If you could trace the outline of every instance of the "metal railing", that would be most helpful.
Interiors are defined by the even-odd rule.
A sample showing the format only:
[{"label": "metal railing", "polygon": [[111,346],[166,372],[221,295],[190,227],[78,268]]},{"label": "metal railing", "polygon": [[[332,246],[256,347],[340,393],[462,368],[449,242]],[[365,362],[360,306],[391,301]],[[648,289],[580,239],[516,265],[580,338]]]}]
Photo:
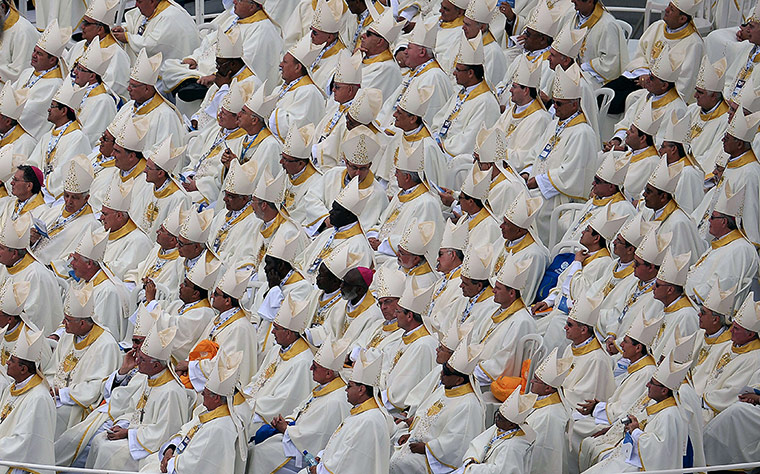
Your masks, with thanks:
[{"label": "metal railing", "polygon": [[[92,469],[68,467],[40,464],[30,463],[24,463],[9,461],[4,461],[0,460],[0,466],[4,466],[10,468],[18,468],[32,471],[33,472],[45,471],[73,473],[90,474],[141,474],[141,473],[130,471]],[[159,473],[148,473],[151,474],[161,474]]]},{"label": "metal railing", "polygon": [[[731,464],[705,467],[699,467],[676,469],[649,471],[645,471],[650,474],[684,474],[697,473],[721,471],[746,471],[748,472],[755,468],[760,468],[760,461],[756,462]],[[609,473],[612,474],[623,474],[621,473]]]}]

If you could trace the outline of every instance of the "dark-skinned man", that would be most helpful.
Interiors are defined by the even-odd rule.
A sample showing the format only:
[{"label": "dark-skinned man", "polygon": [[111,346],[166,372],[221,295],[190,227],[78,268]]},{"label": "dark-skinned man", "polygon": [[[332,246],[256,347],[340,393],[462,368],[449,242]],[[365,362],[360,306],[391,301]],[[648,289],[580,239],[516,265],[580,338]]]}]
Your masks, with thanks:
[{"label": "dark-skinned man", "polygon": [[704,56],[697,78],[694,95],[696,103],[689,106],[688,113],[691,118],[690,127],[691,149],[694,156],[706,173],[712,173],[717,158],[722,149],[722,145],[719,140],[724,134],[728,125],[728,117],[729,107],[722,92],[726,79],[726,61],[724,57],[714,63],[710,62],[708,58]]},{"label": "dark-skinned man", "polygon": [[5,147],[12,144],[15,148],[17,153],[28,156],[36,146],[37,140],[24,129],[19,122],[20,118],[25,106],[27,92],[20,92],[13,89],[13,85],[8,81],[3,86],[0,92],[0,147]]}]

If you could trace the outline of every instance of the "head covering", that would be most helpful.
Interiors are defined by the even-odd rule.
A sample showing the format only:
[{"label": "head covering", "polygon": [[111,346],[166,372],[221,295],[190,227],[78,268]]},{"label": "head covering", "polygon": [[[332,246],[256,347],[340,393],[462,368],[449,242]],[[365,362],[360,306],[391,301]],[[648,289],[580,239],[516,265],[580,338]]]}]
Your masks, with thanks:
[{"label": "head covering", "polygon": [[703,0],[671,0],[670,2],[679,10],[683,13],[690,16],[694,16],[697,12]]},{"label": "head covering", "polygon": [[251,196],[255,189],[255,180],[257,175],[258,163],[256,160],[250,160],[241,165],[238,160],[232,160],[230,167],[223,184],[223,191],[243,196]]},{"label": "head covering", "polygon": [[314,356],[313,361],[322,367],[333,371],[337,373],[342,370],[349,344],[347,340],[341,339],[334,341],[328,336]]},{"label": "head covering", "polygon": [[291,127],[285,137],[282,150],[282,154],[295,158],[307,160],[311,158],[311,144],[314,134],[314,127],[311,123],[299,128],[295,126]]},{"label": "head covering", "polygon": [[578,57],[588,30],[587,28],[574,29],[569,23],[566,27],[561,30],[551,45],[552,49],[565,56],[574,59]]},{"label": "head covering", "polygon": [[186,146],[175,148],[170,145],[174,135],[170,134],[154,148],[148,158],[156,164],[160,168],[170,175],[174,172],[181,157],[186,148]]},{"label": "head covering", "polygon": [[29,247],[30,243],[30,231],[32,223],[30,214],[20,214],[15,221],[6,217],[4,224],[0,230],[0,244],[12,249],[25,249]]},{"label": "head covering", "polygon": [[657,278],[670,284],[680,286],[684,286],[686,282],[690,262],[691,252],[688,252],[675,256],[673,254],[670,247],[667,247],[665,255],[662,264],[659,269],[657,276]]},{"label": "head covering", "polygon": [[161,225],[168,232],[172,235],[176,237],[179,235],[181,225],[184,221],[186,216],[185,212],[184,205],[180,205],[172,208],[169,212],[167,216]]},{"label": "head covering", "polygon": [[601,294],[592,296],[586,295],[582,295],[575,301],[573,306],[568,315],[568,318],[587,325],[593,327],[597,324],[599,317],[600,309],[600,305],[603,298]]},{"label": "head covering", "polygon": [[665,120],[665,128],[662,135],[662,140],[667,141],[688,145],[691,143],[691,118],[687,113],[679,120],[677,113],[672,110],[670,117]]},{"label": "head covering", "polygon": [[747,142],[752,142],[757,133],[758,127],[760,123],[760,111],[747,115],[746,116],[743,109],[741,106],[735,113],[732,120],[730,122],[727,131],[728,134],[740,140]]},{"label": "head covering", "polygon": [[517,60],[517,66],[515,74],[513,78],[513,82],[524,87],[537,88],[540,86],[541,73],[541,69],[539,66],[540,62],[532,63],[524,55],[520,55]]},{"label": "head covering", "polygon": [[415,84],[414,86],[407,88],[398,103],[398,107],[410,114],[421,117],[424,117],[426,113],[435,89],[435,85],[419,85]]},{"label": "head covering", "polygon": [[335,199],[335,201],[357,217],[361,216],[363,211],[373,192],[372,188],[361,189],[358,175],[350,180],[348,184],[343,188]]},{"label": "head covering", "polygon": [[745,329],[756,333],[760,333],[760,302],[754,302],[754,293],[750,292],[737,312],[737,313],[732,321]]},{"label": "head covering", "polygon": [[733,191],[729,181],[726,182],[722,190],[718,189],[719,196],[714,208],[714,211],[737,218],[741,218],[743,214],[745,198],[745,187],[743,186],[735,192],[731,192]]},{"label": "head covering", "polygon": [[15,153],[15,144],[10,143],[0,148],[0,180],[5,186],[7,191],[11,189],[11,185],[10,181],[18,169],[17,167],[26,161],[27,157],[23,155]]},{"label": "head covering", "polygon": [[545,0],[540,0],[532,12],[528,20],[527,27],[533,30],[553,38],[558,34],[561,24],[562,9],[550,8]]},{"label": "head covering", "polygon": [[665,256],[665,253],[669,246],[672,239],[672,232],[657,234],[657,227],[655,226],[649,230],[640,242],[635,253],[635,255],[648,263],[659,267],[662,263]]},{"label": "head covering", "polygon": [[470,0],[466,8],[465,17],[483,24],[489,24],[493,18],[497,5],[497,0]]},{"label": "head covering", "polygon": [[369,260],[369,259],[360,254],[352,252],[349,249],[347,245],[342,245],[331,253],[323,262],[330,272],[338,278],[342,280],[349,271],[359,266]]},{"label": "head covering", "polygon": [[131,117],[127,115],[120,124],[121,126],[115,138],[115,143],[125,149],[137,152],[143,152],[145,147],[145,143],[150,126],[150,120],[146,118]]},{"label": "head covering", "polygon": [[311,28],[326,33],[338,33],[341,27],[341,20],[343,15],[344,3],[340,0],[317,0],[312,19]]},{"label": "head covering", "polygon": [[222,265],[221,261],[215,258],[209,259],[202,259],[194,265],[192,269],[187,274],[186,278],[195,285],[204,289],[210,291],[214,288],[217,277]]},{"label": "head covering", "polygon": [[428,23],[421,21],[417,21],[409,36],[408,43],[413,44],[434,50],[436,45],[438,26],[436,22]]},{"label": "head covering", "polygon": [[448,362],[448,365],[455,370],[466,375],[472,375],[479,362],[481,361],[481,355],[483,348],[483,344],[472,344],[465,338],[460,341]]},{"label": "head covering", "polygon": [[285,261],[293,265],[297,256],[304,250],[303,233],[301,229],[297,227],[285,226],[281,226],[274,235],[266,251],[266,255]]},{"label": "head covering", "polygon": [[134,63],[130,73],[130,78],[145,85],[154,86],[158,79],[163,56],[161,52],[149,57],[144,47],[140,51]]},{"label": "head covering", "polygon": [[660,54],[654,61],[650,68],[651,74],[660,79],[666,82],[675,83],[681,74],[682,65],[685,59],[684,51],[680,48],[672,48],[665,46]]},{"label": "head covering", "polygon": [[219,58],[243,58],[243,39],[241,35],[240,25],[234,24],[226,30],[217,32],[216,57]]},{"label": "head covering", "polygon": [[246,266],[235,268],[237,267],[231,266],[223,275],[217,286],[218,289],[227,295],[239,300],[242,299],[246,292],[247,286],[253,272],[253,268]]},{"label": "head covering", "polygon": [[110,184],[103,199],[102,206],[117,211],[124,212],[128,212],[131,206],[132,192],[135,180],[132,178],[122,183],[120,176],[115,175]]},{"label": "head covering", "polygon": [[294,299],[293,294],[288,294],[277,312],[274,323],[301,335],[307,327],[313,313],[308,300]]},{"label": "head covering", "polygon": [[658,227],[659,223],[655,222],[646,221],[641,213],[636,213],[622,227],[619,233],[623,238],[629,244],[637,248],[646,234],[653,228]]},{"label": "head covering", "polygon": [[115,25],[116,19],[116,14],[119,8],[120,0],[93,0],[89,5],[84,15],[94,20],[109,26],[110,27],[117,26]]},{"label": "head covering", "polygon": [[490,278],[495,258],[495,252],[494,247],[491,243],[486,243],[476,246],[476,242],[471,242],[466,250],[461,272],[462,276],[475,280],[487,280]]},{"label": "head covering", "polygon": [[677,391],[683,382],[687,372],[691,366],[692,360],[682,363],[676,363],[674,360],[673,352],[670,352],[660,364],[659,364],[652,377],[653,378],[672,391]]},{"label": "head covering", "polygon": [[2,87],[0,91],[0,114],[13,120],[18,121],[25,106],[28,92],[28,89],[15,90],[9,80]]},{"label": "head covering", "polygon": [[115,50],[110,48],[101,48],[99,37],[95,37],[90,43],[87,48],[78,61],[79,65],[98,75],[102,78],[106,73],[115,52]]},{"label": "head covering", "polygon": [[407,172],[415,172],[419,173],[423,171],[424,155],[424,147],[421,141],[408,143],[402,140],[402,144],[399,148],[398,158],[396,164],[396,169]]},{"label": "head covering", "polygon": [[373,20],[368,29],[376,33],[386,40],[390,45],[395,43],[405,24],[405,21],[397,22],[394,13],[393,8],[386,8],[381,15],[377,10],[372,2],[366,2],[372,19]]},{"label": "head covering", "polygon": [[735,285],[730,288],[723,290],[720,283],[720,279],[714,278],[711,282],[712,284],[708,293],[701,305],[706,308],[715,313],[725,316],[729,318],[733,316],[733,310],[737,294],[738,285]]},{"label": "head covering", "polygon": [[361,85],[362,75],[362,53],[357,50],[352,56],[345,48],[339,52],[339,58],[333,78],[333,83],[341,83]]},{"label": "head covering", "polygon": [[664,318],[664,314],[661,314],[656,317],[647,320],[645,308],[639,308],[634,316],[633,322],[625,335],[638,342],[644,345],[649,349],[654,342],[662,325]]},{"label": "head covering", "polygon": [[344,160],[356,165],[364,165],[371,164],[374,156],[378,155],[381,148],[375,139],[371,130],[366,127],[356,127],[347,133],[341,147],[341,155]]},{"label": "head covering", "polygon": [[197,243],[205,243],[208,239],[210,228],[214,215],[213,209],[206,209],[201,212],[197,212],[196,208],[192,208],[186,215],[184,220],[181,225],[179,231],[179,235],[189,241]]},{"label": "head covering", "polygon": [[478,155],[478,160],[482,163],[498,163],[507,159],[506,137],[504,131],[496,125],[492,128],[487,128],[484,123],[481,123],[481,127],[478,132],[474,149],[474,153]]},{"label": "head covering", "polygon": [[613,213],[612,206],[606,206],[606,212],[599,212],[590,219],[589,226],[603,237],[606,242],[611,242],[615,237],[621,227],[630,216],[624,214],[620,215]]},{"label": "head covering", "polygon": [[268,168],[264,168],[261,178],[258,183],[253,195],[258,199],[271,203],[278,206],[283,202],[285,196],[287,175],[283,170],[275,177],[272,176]]},{"label": "head covering", "polygon": [[651,136],[655,136],[659,130],[664,114],[662,111],[654,111],[649,101],[642,106],[632,123],[637,129],[646,134]]},{"label": "head covering", "polygon": [[412,278],[407,278],[404,291],[398,302],[399,306],[413,313],[421,315],[426,314],[433,292],[435,288],[435,284],[425,287],[420,286],[418,279]]},{"label": "head covering", "polygon": [[224,97],[221,102],[221,107],[233,114],[238,114],[242,109],[246,102],[246,99],[253,93],[254,85],[253,81],[238,82],[238,79],[233,79],[228,93]]},{"label": "head covering", "polygon": [[420,222],[416,219],[412,219],[404,231],[399,242],[398,246],[410,253],[416,255],[425,255],[434,250],[437,251],[437,248],[433,249],[438,243],[435,238],[436,236],[436,225],[435,221],[424,221]]},{"label": "head covering", "polygon": [[572,357],[559,358],[558,349],[556,346],[549,355],[545,357],[535,372],[535,376],[545,384],[557,389],[559,389],[566,377],[570,372],[573,360]]},{"label": "head covering", "polygon": [[40,365],[43,361],[43,357],[46,347],[46,339],[41,330],[36,330],[32,328],[24,327],[21,333],[17,339],[13,349],[10,355],[26,361],[34,362],[39,372]]},{"label": "head covering", "polygon": [[469,230],[467,224],[455,224],[450,220],[446,220],[440,247],[442,249],[453,249],[463,251],[467,248],[467,244],[469,235]]},{"label": "head covering", "polygon": [[496,276],[496,281],[508,287],[522,292],[527,286],[527,278],[531,267],[533,263],[533,257],[523,258],[516,257],[513,253],[509,252],[506,256],[502,267]]},{"label": "head covering", "polygon": [[371,386],[376,388],[380,386],[380,379],[382,364],[382,355],[376,357],[366,351],[362,351],[359,357],[354,364],[349,380],[361,384]]},{"label": "head covering", "polygon": [[64,191],[72,193],[88,193],[90,189],[91,184],[94,179],[94,173],[90,159],[85,155],[80,154],[72,157],[70,161],[66,164],[66,172],[64,180]]},{"label": "head covering", "polygon": [[631,155],[626,153],[624,154],[616,153],[612,150],[605,153],[602,163],[596,172],[596,176],[608,183],[615,185],[619,187],[623,185],[630,163]]},{"label": "head covering", "polygon": [[101,227],[88,233],[83,234],[75,252],[81,256],[96,261],[101,262],[103,259],[108,239],[109,232]]},{"label": "head covering", "polygon": [[501,415],[508,420],[518,425],[525,432],[527,440],[531,441],[535,439],[535,433],[525,422],[528,415],[532,412],[534,403],[538,398],[536,394],[531,393],[525,394],[521,394],[519,389],[515,389],[499,407],[498,410]]},{"label": "head covering", "polygon": [[52,99],[54,101],[62,105],[64,105],[72,109],[77,113],[83,97],[86,92],[86,89],[78,86],[72,82],[71,78],[65,78]]},{"label": "head covering", "polygon": [[382,106],[383,100],[383,95],[381,90],[374,88],[361,88],[357,93],[350,106],[347,113],[356,121],[365,125],[372,123],[376,118]]},{"label": "head covering", "polygon": [[374,276],[373,280],[375,283],[375,295],[377,299],[386,298],[400,298],[404,292],[406,275],[395,266],[381,266]]},{"label": "head covering", "polygon": [[215,359],[216,363],[212,369],[205,387],[214,394],[230,398],[234,395],[239,375],[239,367],[243,358],[243,351],[237,351],[229,355],[225,354],[221,348]]},{"label": "head covering", "polygon": [[459,50],[454,63],[457,64],[472,66],[473,65],[483,65],[485,61],[482,36],[480,32],[473,39],[468,39],[462,29],[459,41]]},{"label": "head covering", "polygon": [[314,45],[311,41],[310,35],[305,35],[288,50],[289,54],[306,68],[307,72],[310,70],[312,64],[322,50],[322,45]]},{"label": "head covering", "polygon": [[582,96],[582,91],[581,70],[577,64],[573,63],[566,71],[560,67],[555,70],[555,78],[552,87],[552,97],[555,99],[563,99],[567,100],[574,99],[580,99]]},{"label": "head covering", "polygon": [[684,166],[683,162],[677,162],[669,165],[665,156],[663,156],[649,179],[647,183],[648,184],[661,191],[670,194],[674,199],[677,185]]},{"label": "head covering", "polygon": [[531,226],[543,204],[543,200],[540,196],[530,197],[526,190],[522,190],[519,195],[515,199],[506,212],[505,217],[509,221],[516,226],[523,229],[527,229]]},{"label": "head covering", "polygon": [[252,112],[264,119],[264,122],[267,122],[276,105],[278,99],[278,95],[265,95],[265,93],[267,82],[265,81],[262,85],[255,89],[253,93],[247,100],[244,105]]},{"label": "head covering", "polygon": [[478,166],[473,166],[471,172],[466,177],[462,185],[461,191],[470,197],[483,201],[487,199],[491,183],[491,170],[481,171]]},{"label": "head covering", "polygon": [[64,299],[63,311],[66,316],[79,319],[95,318],[94,309],[94,302],[92,295],[94,287],[91,283],[87,283],[81,288],[76,288],[72,282],[69,287]]},{"label": "head covering", "polygon": [[10,316],[20,316],[22,313],[31,288],[31,283],[28,281],[22,281],[14,282],[11,278],[7,278],[0,288],[0,311]]},{"label": "head covering", "polygon": [[156,305],[154,309],[149,311],[146,307],[144,303],[141,302],[138,306],[134,327],[133,336],[142,337],[146,337],[158,320],[162,313],[160,305]]},{"label": "head covering", "polygon": [[37,41],[36,46],[51,55],[60,58],[65,49],[66,45],[72,34],[72,28],[68,27],[61,28],[57,19],[53,19],[43,32]]},{"label": "head covering", "polygon": [[725,75],[727,68],[727,62],[726,57],[722,57],[714,63],[710,63],[708,56],[706,54],[702,60],[701,66],[697,76],[696,87],[711,92],[722,92],[725,84]]},{"label": "head covering", "polygon": [[165,362],[170,360],[174,341],[177,331],[177,326],[170,326],[166,327],[160,323],[156,323],[148,332],[145,339],[140,348],[142,353],[156,360]]}]

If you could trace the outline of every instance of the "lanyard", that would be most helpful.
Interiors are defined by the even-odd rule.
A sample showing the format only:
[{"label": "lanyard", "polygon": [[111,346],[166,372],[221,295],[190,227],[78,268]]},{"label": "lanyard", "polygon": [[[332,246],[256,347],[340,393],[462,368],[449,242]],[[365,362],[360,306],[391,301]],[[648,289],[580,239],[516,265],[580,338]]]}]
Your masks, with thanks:
[{"label": "lanyard", "polygon": [[41,78],[51,71],[57,67],[57,65],[46,70],[41,72],[37,75],[33,73],[27,81],[24,87],[25,88],[30,88],[34,86]]}]

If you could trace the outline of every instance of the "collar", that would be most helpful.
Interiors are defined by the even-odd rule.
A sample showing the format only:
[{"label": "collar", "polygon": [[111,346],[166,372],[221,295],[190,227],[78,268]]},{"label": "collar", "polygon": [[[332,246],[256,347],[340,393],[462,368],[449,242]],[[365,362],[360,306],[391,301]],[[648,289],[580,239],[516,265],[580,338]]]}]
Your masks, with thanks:
[{"label": "collar", "polygon": [[675,398],[671,396],[664,400],[656,403],[652,405],[646,407],[646,411],[649,416],[651,416],[669,407],[676,406]]},{"label": "collar", "polygon": [[31,254],[32,253],[27,252],[25,256],[10,267],[7,267],[7,270],[10,275],[15,275],[19,273],[25,269],[35,261]]},{"label": "collar", "polygon": [[317,172],[316,168],[312,165],[311,161],[308,161],[306,167],[300,172],[297,175],[288,177],[290,182],[293,186],[298,186],[303,184],[313,175]]},{"label": "collar", "polygon": [[522,250],[526,248],[535,242],[534,238],[530,232],[527,232],[524,236],[512,241],[505,243],[505,250],[513,253],[517,253]]},{"label": "collar", "polygon": [[588,340],[584,342],[577,346],[573,344],[571,348],[573,356],[579,356],[587,354],[602,348],[598,341],[593,335]]},{"label": "collar", "polygon": [[753,151],[751,149],[746,152],[738,157],[734,158],[730,158],[725,168],[736,168],[741,167],[750,163],[758,161]]},{"label": "collar", "polygon": [[171,4],[168,0],[161,0],[159,4],[157,6],[154,11],[150,16],[145,19],[150,20],[154,18],[168,8]]},{"label": "collar", "polygon": [[542,398],[536,400],[533,405],[534,409],[537,409],[556,404],[561,403],[561,399],[558,391],[551,394]]},{"label": "collar", "polygon": [[732,345],[732,352],[739,354],[743,354],[751,352],[760,349],[760,339],[755,339],[742,346],[738,346],[735,344]]},{"label": "collar", "polygon": [[446,22],[446,21],[439,20],[439,25],[441,29],[450,29],[463,26],[463,20],[464,16],[462,15],[458,17],[451,21]]},{"label": "collar", "polygon": [[426,327],[422,324],[416,328],[411,332],[407,334],[402,335],[402,340],[405,345],[409,345],[421,338],[430,335],[430,334]]},{"label": "collar", "polygon": [[74,348],[77,350],[81,350],[86,348],[93,344],[104,332],[103,328],[96,324],[95,324],[86,336],[80,341],[74,343]]},{"label": "collar", "polygon": [[587,257],[581,262],[583,267],[584,267],[593,261],[598,258],[610,257],[609,251],[605,248],[602,248]]},{"label": "collar", "polygon": [[652,97],[651,104],[653,109],[661,108],[680,98],[676,88],[674,87],[666,92],[666,93],[658,97]]},{"label": "collar", "polygon": [[240,18],[238,21],[238,24],[249,24],[265,20],[269,18],[263,8],[255,12],[254,14],[244,18]]},{"label": "collar", "polygon": [[705,343],[709,345],[713,345],[727,342],[731,341],[731,332],[728,326],[722,326],[717,332],[709,336],[706,333],[704,336]]},{"label": "collar", "polygon": [[686,38],[692,34],[697,32],[696,28],[691,21],[687,23],[676,29],[669,29],[663,22],[663,32],[666,39],[671,40],[680,40]]},{"label": "collar", "polygon": [[712,241],[710,245],[711,245],[711,249],[717,249],[722,247],[736,240],[743,238],[741,232],[737,229],[735,229],[721,237]]},{"label": "collar", "polygon": [[211,304],[207,298],[202,299],[195,302],[186,303],[182,306],[179,312],[181,314],[185,313],[192,310],[202,308],[210,308]]},{"label": "collar", "polygon": [[616,267],[613,271],[613,277],[619,279],[625,278],[633,273],[634,270],[633,261],[632,259],[630,262],[626,263],[618,262]]},{"label": "collar", "polygon": [[130,217],[127,222],[119,229],[115,231],[110,231],[108,238],[109,242],[117,240],[127,235],[133,231],[137,229],[137,226]]},{"label": "collar", "polygon": [[653,221],[663,222],[678,208],[677,204],[674,199],[671,199],[663,208],[655,212],[656,217]]},{"label": "collar", "polygon": [[354,319],[376,303],[375,299],[369,291],[364,295],[364,296],[358,305],[354,309],[347,311],[347,317]]},{"label": "collar", "polygon": [[522,298],[518,298],[507,308],[501,311],[497,314],[491,316],[493,323],[498,324],[505,320],[518,311],[525,308]]},{"label": "collar", "polygon": [[312,396],[316,398],[321,397],[340,389],[345,387],[346,384],[341,377],[337,377],[325,385],[319,387],[312,390]]},{"label": "collar", "polygon": [[155,387],[164,385],[174,380],[175,380],[173,375],[170,370],[164,369],[161,373],[157,374],[153,377],[148,380],[148,387]]},{"label": "collar", "polygon": [[619,191],[614,194],[610,196],[603,198],[594,197],[592,200],[592,204],[598,207],[626,200],[625,197]]},{"label": "collar", "polygon": [[387,49],[375,55],[366,57],[361,61],[366,65],[389,61],[393,60],[393,54]]},{"label": "collar", "polygon": [[16,324],[14,328],[9,329],[5,331],[4,336],[5,341],[9,342],[13,342],[17,340],[21,332],[21,330],[25,325],[22,320]]},{"label": "collar", "polygon": [[122,184],[130,179],[135,178],[143,172],[146,166],[146,161],[144,158],[139,160],[137,164],[131,169],[127,172],[126,176],[123,171],[124,170],[120,170],[119,174],[121,178]]},{"label": "collar", "polygon": [[406,203],[418,197],[423,195],[428,192],[428,188],[424,183],[420,183],[414,187],[407,190],[400,190],[398,194],[399,200],[402,203]]},{"label": "collar", "polygon": [[370,398],[365,401],[358,405],[357,405],[350,409],[350,415],[357,415],[364,412],[374,409],[378,409],[379,407],[377,402],[374,398]]},{"label": "collar", "polygon": [[166,182],[163,184],[161,186],[158,190],[154,189],[153,193],[156,198],[161,199],[168,197],[175,193],[179,191],[179,188],[173,180],[169,178],[167,178]]},{"label": "collar", "polygon": [[428,262],[424,259],[416,266],[410,269],[406,269],[402,268],[401,271],[410,276],[415,276],[424,275],[433,272]]},{"label": "collar", "polygon": [[649,366],[656,365],[654,358],[650,355],[644,357],[629,365],[627,369],[627,374],[631,374],[638,371],[645,367]]},{"label": "collar", "polygon": [[14,383],[10,388],[10,396],[17,397],[28,392],[38,385],[42,383],[43,379],[38,374],[34,374],[19,384]]},{"label": "collar", "polygon": [[204,424],[215,419],[220,418],[227,416],[230,416],[230,412],[229,408],[227,404],[223,404],[218,407],[212,411],[203,413],[199,415],[199,421]]},{"label": "collar", "polygon": [[474,389],[470,383],[465,383],[461,385],[450,389],[445,388],[444,390],[446,398],[454,398],[458,397],[463,396],[470,393],[474,393]]},{"label": "collar", "polygon": [[700,119],[705,122],[713,120],[720,117],[725,114],[729,112],[729,107],[725,100],[720,100],[710,111],[704,112],[700,109]]},{"label": "collar", "polygon": [[309,349],[309,347],[305,340],[299,337],[286,351],[279,353],[280,358],[284,361],[287,361],[293,358],[299,354]]}]

